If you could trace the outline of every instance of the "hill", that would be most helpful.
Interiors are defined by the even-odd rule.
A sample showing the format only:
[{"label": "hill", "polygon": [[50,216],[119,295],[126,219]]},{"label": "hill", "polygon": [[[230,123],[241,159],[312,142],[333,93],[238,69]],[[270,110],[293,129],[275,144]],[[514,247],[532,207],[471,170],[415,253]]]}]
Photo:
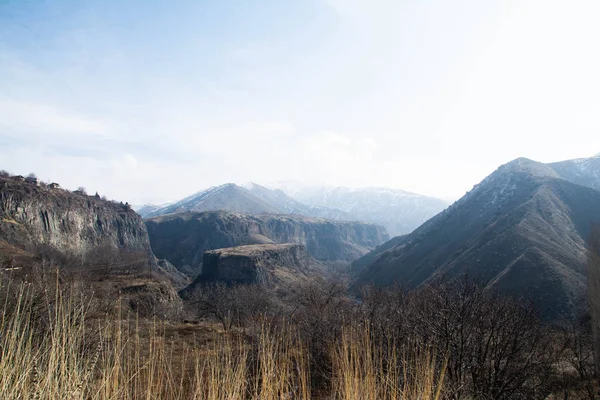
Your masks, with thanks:
[{"label": "hill", "polygon": [[451,277],[466,273],[483,278],[493,286],[505,292],[530,295],[545,316],[552,317],[573,312],[585,285],[586,242],[592,221],[600,221],[600,192],[562,179],[552,166],[525,159],[518,159],[501,167],[449,208],[424,224],[412,233],[399,239],[391,246],[385,246],[355,263],[355,268],[359,271],[358,283],[387,284],[395,280],[414,287],[444,276]]}]

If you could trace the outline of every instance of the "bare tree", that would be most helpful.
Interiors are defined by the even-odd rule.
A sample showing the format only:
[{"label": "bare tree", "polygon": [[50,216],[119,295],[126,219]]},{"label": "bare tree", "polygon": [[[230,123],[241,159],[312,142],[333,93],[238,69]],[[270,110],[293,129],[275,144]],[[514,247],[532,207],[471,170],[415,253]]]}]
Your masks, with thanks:
[{"label": "bare tree", "polygon": [[447,375],[452,399],[470,398],[497,399],[546,398],[555,354],[552,350],[550,336],[538,319],[534,309],[524,300],[502,296],[489,287],[466,277],[426,289],[417,297],[421,305],[417,307],[415,324],[421,332],[422,340],[432,343],[440,352],[448,357]]},{"label": "bare tree", "polygon": [[600,364],[600,226],[595,224],[592,228],[588,246],[588,298],[590,311],[594,353],[595,365],[595,375],[598,380],[600,377],[600,372],[598,368]]},{"label": "bare tree", "polygon": [[10,177],[10,173],[8,171],[4,170],[0,170],[0,177],[6,178]]},{"label": "bare tree", "polygon": [[200,285],[195,288],[190,296],[190,304],[199,318],[211,317],[220,322],[224,330],[228,331],[234,326],[254,326],[261,316],[270,314],[273,309],[272,294],[263,287],[256,285],[240,285],[228,286],[224,283],[219,282],[204,285]]},{"label": "bare tree", "polygon": [[592,400],[596,399],[596,393],[594,371],[594,352],[589,312],[583,316],[575,320],[569,320],[565,322],[557,334],[558,343],[561,347],[561,356],[564,361],[571,368],[574,373],[564,372],[561,381],[564,393],[564,398],[568,398],[570,392],[574,390],[580,393],[585,393],[588,399]]}]

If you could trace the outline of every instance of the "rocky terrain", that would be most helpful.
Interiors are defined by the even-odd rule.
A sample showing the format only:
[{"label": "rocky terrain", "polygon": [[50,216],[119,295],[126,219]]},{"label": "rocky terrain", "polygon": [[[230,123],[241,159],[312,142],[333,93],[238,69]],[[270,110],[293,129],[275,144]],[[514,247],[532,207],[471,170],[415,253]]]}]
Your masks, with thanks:
[{"label": "rocky terrain", "polygon": [[383,246],[353,264],[359,273],[358,283],[373,282],[377,284],[388,284],[395,281],[412,286],[417,286],[442,276],[455,276],[466,273],[483,279],[505,292],[531,296],[545,316],[571,315],[577,306],[585,285],[586,242],[592,222],[600,220],[600,192],[562,179],[552,166],[525,159],[518,159],[501,167],[448,209],[433,218],[409,235],[394,239],[392,244]]},{"label": "rocky terrain", "polygon": [[180,287],[189,283],[186,277],[164,262],[156,259],[151,249],[146,227],[141,217],[126,204],[103,200],[96,196],[89,196],[81,192],[73,192],[55,187],[0,176],[0,241],[20,249],[33,256],[51,251],[78,258],[82,260],[93,258],[94,264],[104,264],[103,259],[121,265],[128,263],[137,265],[144,264],[150,269],[165,275]]},{"label": "rocky terrain", "polygon": [[202,274],[197,278],[196,282],[224,282],[228,284],[257,284],[269,287],[294,284],[299,279],[308,279],[314,275],[314,267],[311,266],[309,257],[304,246],[297,244],[256,244],[208,251],[204,253],[203,268]]},{"label": "rocky terrain", "polygon": [[127,205],[101,200],[100,198],[57,188],[53,189],[6,178],[0,178],[0,237],[10,243],[25,248],[30,248],[40,244],[49,245],[61,251],[68,251],[76,253],[84,253],[97,246],[104,245],[147,253],[149,259],[153,259],[146,229],[142,219]]},{"label": "rocky terrain", "polygon": [[32,180],[28,182],[19,177],[0,177],[0,275],[43,287],[51,281],[63,280],[80,282],[85,291],[95,295],[97,307],[105,307],[118,298],[125,312],[131,312],[140,317],[171,318],[181,312],[183,305],[177,291],[189,285],[190,280],[165,260],[157,260],[152,252],[145,225],[141,217],[126,204],[103,200],[97,196],[89,196],[80,191],[73,192]]},{"label": "rocky terrain", "polygon": [[256,215],[240,214],[221,211],[198,213],[180,213],[151,218],[145,221],[153,250],[158,257],[167,259],[181,271],[194,278],[200,273],[204,254],[207,250],[244,245],[275,243],[294,243],[303,245],[311,257],[322,262],[351,262],[389,239],[385,229],[377,225],[357,222],[344,222],[288,215]]}]

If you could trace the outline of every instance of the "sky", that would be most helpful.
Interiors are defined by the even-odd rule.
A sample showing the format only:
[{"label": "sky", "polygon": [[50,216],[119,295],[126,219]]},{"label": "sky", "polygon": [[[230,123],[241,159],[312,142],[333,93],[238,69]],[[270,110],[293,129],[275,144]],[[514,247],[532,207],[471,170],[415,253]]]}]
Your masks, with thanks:
[{"label": "sky", "polygon": [[33,172],[42,179],[74,189],[81,186],[110,198],[135,204],[171,202],[208,187],[225,183],[293,181],[351,187],[390,187],[448,199],[457,199],[500,165],[520,156],[546,162],[593,156],[600,152],[600,3],[596,0],[454,0],[345,0],[261,1],[201,0],[0,0],[0,169],[23,175]]}]

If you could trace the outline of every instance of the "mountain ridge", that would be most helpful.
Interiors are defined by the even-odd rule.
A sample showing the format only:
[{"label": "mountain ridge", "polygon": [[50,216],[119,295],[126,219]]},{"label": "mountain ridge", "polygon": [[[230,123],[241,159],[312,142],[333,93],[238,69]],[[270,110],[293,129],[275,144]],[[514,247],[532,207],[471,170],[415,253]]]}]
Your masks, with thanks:
[{"label": "mountain ridge", "polygon": [[353,221],[335,221],[298,215],[262,215],[234,213],[226,211],[208,211],[203,213],[191,212],[164,215],[144,220],[146,225],[153,250],[161,258],[165,258],[190,277],[196,277],[201,271],[202,258],[205,251],[243,245],[278,243],[295,243],[304,245],[309,255],[318,261],[334,263],[338,262],[349,263],[390,238],[384,228],[373,224]]},{"label": "mountain ridge", "polygon": [[427,220],[443,210],[449,205],[447,201],[397,189],[383,188],[379,187],[361,188],[333,187],[310,187],[293,191],[293,197],[298,200],[309,205],[326,207],[343,211],[360,220],[378,224],[384,226],[392,236],[409,233]]},{"label": "mountain ridge", "polygon": [[414,287],[443,276],[456,276],[470,271],[470,275],[480,275],[492,285],[506,292],[522,294],[531,293],[545,315],[553,316],[572,313],[585,284],[586,240],[592,222],[600,220],[600,191],[565,180],[549,165],[523,158],[519,158],[501,166],[445,211],[435,216],[409,235],[399,238],[391,245],[382,245],[380,250],[368,254],[368,259],[355,261],[354,268],[358,275],[357,284],[371,282],[382,284],[396,280]]}]

